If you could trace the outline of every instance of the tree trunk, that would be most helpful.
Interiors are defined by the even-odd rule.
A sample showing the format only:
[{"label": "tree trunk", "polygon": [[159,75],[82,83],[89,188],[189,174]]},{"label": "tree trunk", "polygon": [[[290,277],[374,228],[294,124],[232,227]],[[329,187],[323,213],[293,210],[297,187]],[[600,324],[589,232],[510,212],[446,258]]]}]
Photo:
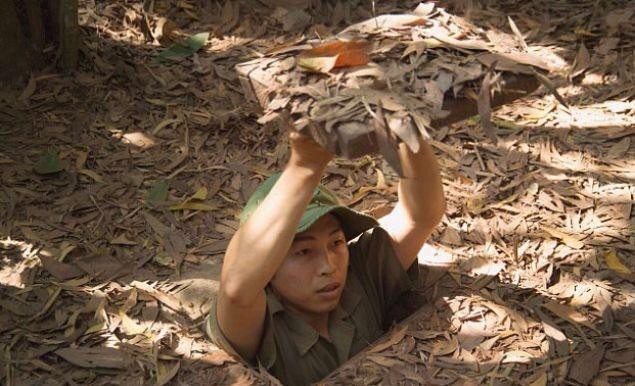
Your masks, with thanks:
[{"label": "tree trunk", "polygon": [[20,83],[33,72],[41,69],[46,62],[54,59],[52,54],[47,57],[44,52],[46,45],[55,44],[58,48],[58,65],[65,71],[71,71],[76,67],[78,58],[79,33],[78,22],[78,0],[0,0],[0,85],[7,85]]},{"label": "tree trunk", "polygon": [[25,36],[14,2],[10,0],[1,0],[0,5],[0,38],[0,84],[4,85],[22,80],[28,73],[30,69]]},{"label": "tree trunk", "polygon": [[60,4],[59,6],[60,14],[58,19],[59,21],[59,30],[60,60],[61,67],[66,71],[72,70],[76,67],[78,56],[78,43],[79,39],[78,28],[78,0],[58,0]]}]

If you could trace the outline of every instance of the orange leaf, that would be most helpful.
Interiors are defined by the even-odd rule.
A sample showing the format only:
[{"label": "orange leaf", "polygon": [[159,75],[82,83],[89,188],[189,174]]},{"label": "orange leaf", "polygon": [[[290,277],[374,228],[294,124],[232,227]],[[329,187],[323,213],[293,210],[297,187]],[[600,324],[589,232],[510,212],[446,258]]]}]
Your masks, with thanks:
[{"label": "orange leaf", "polygon": [[370,59],[368,53],[371,47],[371,43],[367,41],[333,41],[302,51],[298,61],[299,65],[313,71],[327,72],[334,68],[348,67],[364,65],[368,63]]}]

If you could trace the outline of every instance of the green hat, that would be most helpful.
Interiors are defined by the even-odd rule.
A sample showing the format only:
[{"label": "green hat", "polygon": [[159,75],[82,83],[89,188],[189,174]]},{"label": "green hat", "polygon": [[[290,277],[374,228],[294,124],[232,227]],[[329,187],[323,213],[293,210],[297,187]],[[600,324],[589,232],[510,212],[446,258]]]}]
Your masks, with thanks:
[{"label": "green hat", "polygon": [[[365,231],[378,225],[377,221],[371,217],[341,205],[334,194],[321,183],[314,191],[313,196],[304,213],[297,228],[296,233],[305,231],[320,218],[329,212],[336,215],[344,231],[347,240],[351,240]],[[244,223],[269,193],[279,178],[281,173],[278,172],[263,182],[255,191],[251,196],[245,206],[240,216],[240,225]]]}]

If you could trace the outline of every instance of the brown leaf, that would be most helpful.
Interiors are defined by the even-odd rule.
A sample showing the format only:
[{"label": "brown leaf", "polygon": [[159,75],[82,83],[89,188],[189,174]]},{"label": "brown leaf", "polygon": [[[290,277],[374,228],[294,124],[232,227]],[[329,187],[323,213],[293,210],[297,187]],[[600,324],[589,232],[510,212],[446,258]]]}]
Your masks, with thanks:
[{"label": "brown leaf", "polygon": [[481,321],[473,321],[469,320],[462,323],[457,337],[459,344],[462,349],[470,351],[474,348],[480,345],[484,340],[486,336],[490,335],[488,331],[485,331],[485,324]]},{"label": "brown leaf", "polygon": [[533,72],[535,76],[539,81],[563,106],[568,107],[568,105],[564,99],[558,91],[556,85],[548,77],[532,68]]},{"label": "brown leaf", "polygon": [[133,267],[128,267],[110,255],[106,254],[108,251],[98,251],[85,256],[75,261],[76,265],[85,272],[94,278],[105,279],[117,274],[125,272]]},{"label": "brown leaf", "polygon": [[497,142],[497,130],[491,121],[491,86],[494,69],[496,65],[495,61],[483,79],[477,102],[478,111],[481,119],[481,125],[485,133],[495,145]]},{"label": "brown leaf", "polygon": [[420,2],[413,12],[415,14],[422,17],[428,16],[434,10],[435,6],[436,5],[432,2]]},{"label": "brown leaf", "polygon": [[181,231],[174,231],[162,223],[155,217],[148,212],[143,212],[145,219],[155,232],[160,237],[160,241],[164,247],[167,254],[175,261],[177,272],[183,260],[186,249],[186,242],[185,237]]},{"label": "brown leaf", "polygon": [[512,19],[512,18],[508,16],[508,21],[513,32],[519,41],[523,50],[527,51],[528,47],[522,34],[515,23]]},{"label": "brown leaf", "polygon": [[548,376],[546,371],[541,371],[543,372],[540,372],[538,377],[536,377],[530,384],[529,382],[529,386],[547,386]]},{"label": "brown leaf", "polygon": [[394,114],[387,119],[388,126],[409,148],[414,153],[418,153],[420,148],[419,136],[409,115],[395,116],[398,114]]},{"label": "brown leaf", "polygon": [[581,74],[589,68],[591,60],[590,55],[584,43],[581,43],[580,47],[576,56],[574,66],[571,70],[571,77],[574,78]]},{"label": "brown leaf", "polygon": [[573,362],[568,374],[568,378],[580,383],[587,386],[599,372],[600,364],[604,356],[605,349],[603,346],[599,346],[594,349],[573,356]]},{"label": "brown leaf", "polygon": [[607,153],[607,159],[619,159],[623,157],[628,152],[631,145],[631,139],[628,137],[626,137],[611,146]]},{"label": "brown leaf", "polygon": [[583,241],[578,238],[560,231],[556,229],[546,226],[542,226],[543,231],[544,230],[552,236],[561,240],[568,246],[575,249],[582,249],[585,245]]},{"label": "brown leaf", "polygon": [[182,312],[186,314],[193,314],[194,312],[191,308],[186,305],[182,304],[180,300],[174,296],[154,288],[150,285],[136,280],[130,283],[131,286],[136,288],[141,291],[145,292],[148,295],[153,297],[160,302],[173,310],[178,312]]},{"label": "brown leaf", "polygon": [[172,361],[170,362],[159,362],[157,365],[157,375],[156,386],[162,386],[168,383],[177,373],[180,367],[180,361]]},{"label": "brown leaf", "polygon": [[381,102],[379,101],[373,122],[376,136],[380,151],[390,166],[396,171],[399,176],[403,175],[400,159],[397,150],[397,144],[396,139],[392,136],[392,132],[388,129],[386,121],[384,117],[383,107]]},{"label": "brown leaf", "polygon": [[23,101],[27,100],[33,95],[36,90],[37,83],[36,79],[32,76],[31,76],[27,85],[23,90],[21,94],[19,95],[18,100]]},{"label": "brown leaf", "polygon": [[233,363],[237,361],[233,358],[223,350],[217,350],[219,351],[214,351],[203,356],[199,360],[205,363],[217,366],[221,366],[226,363]]},{"label": "brown leaf", "polygon": [[119,316],[121,320],[121,324],[120,328],[123,333],[130,336],[140,334],[146,330],[145,326],[141,325],[136,321],[131,318],[126,314],[124,310],[120,309],[118,312],[118,316]]},{"label": "brown leaf", "polygon": [[390,368],[397,365],[400,365],[401,363],[399,360],[387,357],[380,355],[375,354],[373,355],[368,355],[367,359],[383,367]]},{"label": "brown leaf", "polygon": [[389,14],[387,15],[379,15],[375,18],[372,18],[356,24],[351,25],[344,30],[340,32],[340,35],[346,36],[355,31],[362,33],[376,32],[379,30],[383,30],[398,29],[408,25],[417,25],[423,21],[422,16],[410,14]]},{"label": "brown leaf", "polygon": [[563,332],[559,329],[553,324],[552,323],[543,321],[542,324],[544,330],[546,335],[552,338],[557,341],[561,342],[566,341],[566,337]]},{"label": "brown leaf", "polygon": [[452,37],[448,35],[445,29],[436,28],[429,31],[430,35],[434,38],[451,47],[454,47],[462,49],[475,50],[484,50],[486,51],[490,49],[490,45],[486,42],[482,40],[471,39],[459,40]]},{"label": "brown leaf", "polygon": [[502,363],[526,363],[524,364],[530,363],[534,360],[535,356],[526,351],[522,350],[513,350],[505,353],[503,358]]},{"label": "brown leaf", "polygon": [[57,260],[51,256],[41,255],[40,259],[45,270],[47,271],[57,278],[61,280],[65,280],[73,278],[83,274],[83,271],[74,265],[69,264],[61,262]]},{"label": "brown leaf", "polygon": [[408,325],[403,325],[403,326],[396,328],[392,333],[390,337],[387,341],[378,344],[370,349],[369,352],[373,353],[380,352],[390,347],[399,343],[403,339],[408,328]]},{"label": "brown leaf", "polygon": [[449,341],[445,340],[440,340],[435,342],[432,347],[431,354],[438,356],[448,355],[454,352],[459,348],[458,341],[453,335]]},{"label": "brown leaf", "polygon": [[86,368],[110,368],[123,369],[127,367],[129,361],[124,355],[122,351],[118,349],[107,347],[79,347],[73,348],[69,347],[56,350],[55,353],[74,365]]},{"label": "brown leaf", "polygon": [[128,239],[127,238],[124,232],[117,237],[111,240],[110,243],[116,245],[137,245],[137,243]]},{"label": "brown leaf", "polygon": [[595,327],[589,320],[587,317],[579,312],[574,308],[566,305],[551,301],[542,305],[544,307],[556,315],[565,320],[575,325],[579,324],[587,327],[597,332],[598,331]]}]

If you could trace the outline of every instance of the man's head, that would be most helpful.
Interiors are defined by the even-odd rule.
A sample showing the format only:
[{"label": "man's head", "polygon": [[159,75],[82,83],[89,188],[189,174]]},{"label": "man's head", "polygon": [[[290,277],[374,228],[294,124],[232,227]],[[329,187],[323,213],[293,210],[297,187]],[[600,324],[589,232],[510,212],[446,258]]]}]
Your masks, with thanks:
[{"label": "man's head", "polygon": [[[302,217],[291,247],[285,259],[272,279],[271,284],[287,308],[305,313],[320,313],[332,311],[338,303],[345,283],[349,256],[347,241],[353,239],[363,232],[377,225],[376,220],[339,204],[337,197],[323,185],[319,185],[314,192],[313,196]],[[263,182],[249,199],[241,215],[242,225],[269,193],[279,177],[279,172]],[[284,207],[279,213],[284,216]]]},{"label": "man's head", "polygon": [[296,234],[291,247],[281,265],[274,276],[270,284],[281,300],[285,308],[300,314],[322,314],[332,311],[338,304],[346,280],[349,257],[349,253],[344,232],[337,217],[331,214],[326,214],[315,222],[305,231]]}]

